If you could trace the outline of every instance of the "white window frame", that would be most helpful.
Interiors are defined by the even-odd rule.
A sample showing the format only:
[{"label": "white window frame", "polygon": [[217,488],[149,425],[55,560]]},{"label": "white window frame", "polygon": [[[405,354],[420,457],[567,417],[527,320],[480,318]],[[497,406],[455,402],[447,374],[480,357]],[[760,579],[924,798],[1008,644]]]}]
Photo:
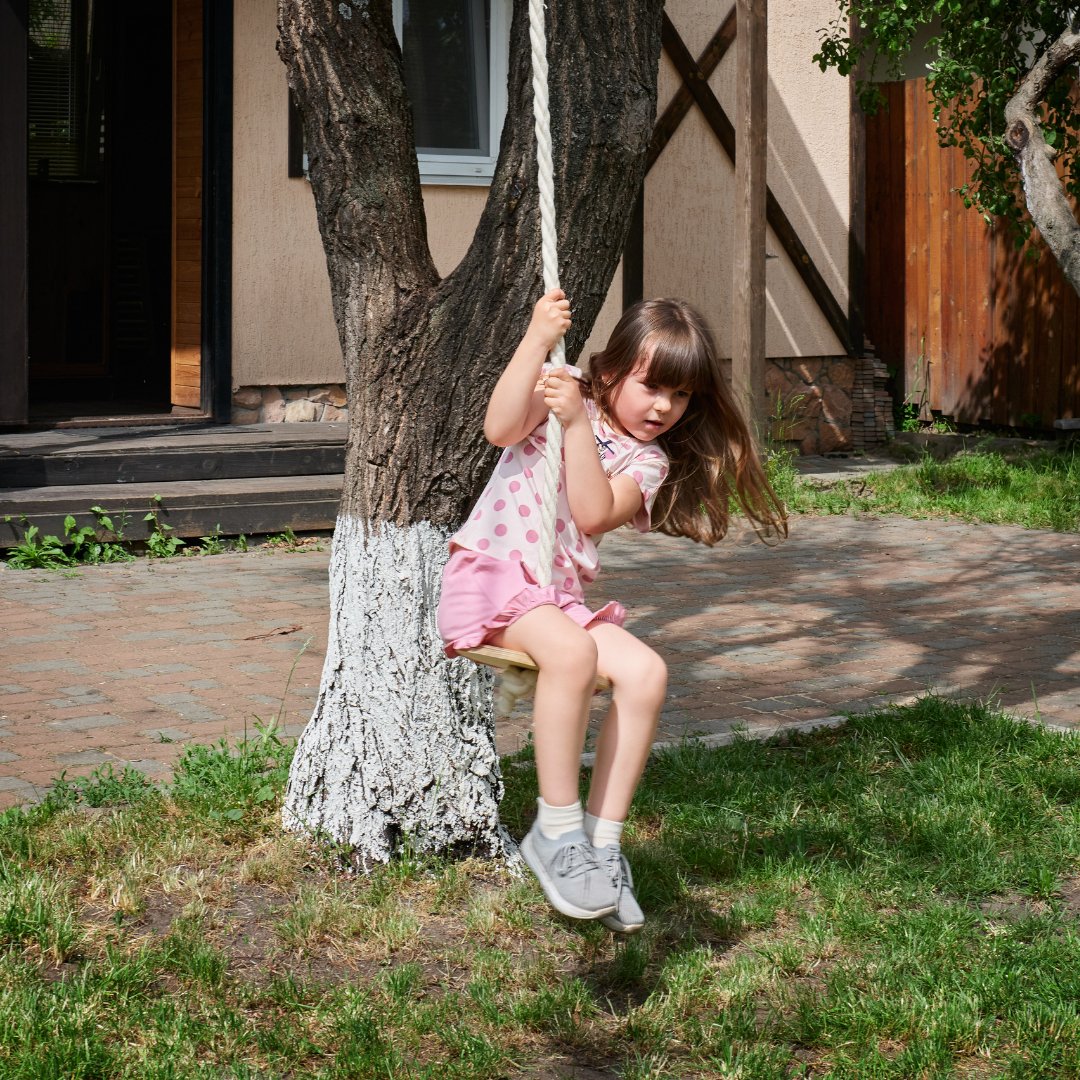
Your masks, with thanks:
[{"label": "white window frame", "polygon": [[[488,121],[489,125],[488,142],[490,153],[486,155],[417,154],[422,185],[466,185],[489,186],[494,173],[507,106],[510,25],[512,12],[512,0],[490,0],[490,54],[488,58]],[[403,0],[393,0],[393,15],[395,30],[400,44],[403,34]]]}]

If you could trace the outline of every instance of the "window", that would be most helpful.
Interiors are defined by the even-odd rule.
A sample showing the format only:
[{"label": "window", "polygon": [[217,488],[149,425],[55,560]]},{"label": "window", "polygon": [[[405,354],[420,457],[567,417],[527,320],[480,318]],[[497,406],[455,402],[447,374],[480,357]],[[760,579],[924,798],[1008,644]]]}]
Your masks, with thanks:
[{"label": "window", "polygon": [[[411,101],[421,180],[425,184],[487,185],[493,176],[507,103],[510,16],[512,0],[393,0],[393,18],[402,50],[406,87]],[[289,177],[308,175],[299,111],[289,91]]]},{"label": "window", "polygon": [[99,5],[85,1],[72,4],[70,0],[31,0],[29,11],[29,43],[27,89],[28,111],[28,160],[30,176],[47,180],[95,180],[101,178],[104,158],[104,120],[99,55],[101,44]]},{"label": "window", "polygon": [[487,184],[493,175],[505,113],[511,0],[394,0],[394,23],[402,47],[406,85],[412,104],[421,180],[425,183]]}]

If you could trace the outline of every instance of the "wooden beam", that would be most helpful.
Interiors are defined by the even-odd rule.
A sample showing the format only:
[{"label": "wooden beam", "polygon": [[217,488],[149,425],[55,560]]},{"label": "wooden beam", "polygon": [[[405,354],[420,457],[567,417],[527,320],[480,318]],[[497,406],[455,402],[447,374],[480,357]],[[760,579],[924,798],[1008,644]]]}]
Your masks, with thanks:
[{"label": "wooden beam", "polygon": [[[858,99],[857,85],[866,65],[861,60],[849,78],[849,112],[851,119],[849,158],[848,320],[850,343],[858,356],[865,352],[866,266],[866,117]],[[854,42],[859,40],[865,33],[856,17],[852,16],[849,21],[849,38]]]},{"label": "wooden beam", "polygon": [[[771,190],[765,189],[767,223],[798,272],[809,292],[849,356],[855,356],[855,349],[850,337],[847,315],[838,303]],[[662,27],[663,45],[716,137],[732,162],[737,162],[735,129],[706,80],[702,76],[688,50],[665,12]]]},{"label": "wooden beam", "polygon": [[[686,82],[684,74],[682,84],[655,125],[647,157],[646,175],[652,168],[694,103],[694,98]],[[723,58],[736,38],[736,9],[733,5],[727,16],[695,63],[698,77],[706,82]],[[663,28],[665,49],[669,37],[673,36],[681,41],[669,17],[665,12]]]},{"label": "wooden beam", "polygon": [[[622,273],[622,297],[624,310],[644,297],[644,182],[633,211],[623,252]],[[646,176],[693,105],[693,97],[682,83],[654,127],[646,162]],[[697,60],[697,66],[705,80],[711,75],[735,39],[735,10],[733,6],[728,15]]]},{"label": "wooden beam", "polygon": [[643,181],[633,208],[622,258],[622,306],[624,310],[643,299],[644,293],[644,181]]},{"label": "wooden beam", "polygon": [[759,440],[765,437],[768,411],[765,384],[766,280],[766,198],[768,69],[767,64],[767,0],[736,0],[738,31],[736,94],[737,129],[735,166],[732,347],[733,389],[746,417]]}]

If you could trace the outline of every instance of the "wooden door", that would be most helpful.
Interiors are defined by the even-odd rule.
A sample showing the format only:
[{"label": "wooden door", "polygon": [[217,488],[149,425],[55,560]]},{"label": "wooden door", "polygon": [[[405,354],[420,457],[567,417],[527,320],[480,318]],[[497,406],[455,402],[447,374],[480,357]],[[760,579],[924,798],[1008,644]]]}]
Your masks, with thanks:
[{"label": "wooden door", "polygon": [[175,406],[199,408],[203,405],[202,320],[201,302],[202,282],[203,70],[203,23],[202,0],[174,0],[173,162],[171,403]]}]

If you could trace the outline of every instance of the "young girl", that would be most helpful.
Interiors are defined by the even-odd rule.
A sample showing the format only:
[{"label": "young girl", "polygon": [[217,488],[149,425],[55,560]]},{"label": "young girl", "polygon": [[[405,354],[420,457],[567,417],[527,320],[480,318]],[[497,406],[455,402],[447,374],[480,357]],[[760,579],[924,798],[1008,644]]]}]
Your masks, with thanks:
[{"label": "young girl", "polygon": [[[561,290],[552,290],[538,301],[527,331],[492,393],[483,426],[487,439],[505,449],[469,520],[451,539],[438,620],[448,656],[486,643],[528,653],[538,666],[533,715],[535,756],[540,790],[537,819],[520,847],[553,907],[572,918],[599,918],[615,932],[637,932],[645,922],[619,840],[633,795],[650,752],[666,689],[666,665],[654,651],[623,628],[625,610],[613,601],[593,611],[584,602],[583,586],[594,581],[599,567],[597,545],[605,533],[625,524],[714,544],[727,532],[730,499],[735,498],[760,535],[786,532],[785,513],[764,477],[753,439],[722,376],[714,343],[700,316],[685,302],[665,299],[640,303],[624,313],[603,352],[591,356],[588,381],[575,369],[545,365],[549,351],[571,326],[569,303]],[[538,585],[539,521],[543,487],[544,430],[549,409],[564,426],[552,585]],[[598,671],[612,683],[612,702],[599,734],[586,811],[578,799],[579,770],[594,682]]]}]

